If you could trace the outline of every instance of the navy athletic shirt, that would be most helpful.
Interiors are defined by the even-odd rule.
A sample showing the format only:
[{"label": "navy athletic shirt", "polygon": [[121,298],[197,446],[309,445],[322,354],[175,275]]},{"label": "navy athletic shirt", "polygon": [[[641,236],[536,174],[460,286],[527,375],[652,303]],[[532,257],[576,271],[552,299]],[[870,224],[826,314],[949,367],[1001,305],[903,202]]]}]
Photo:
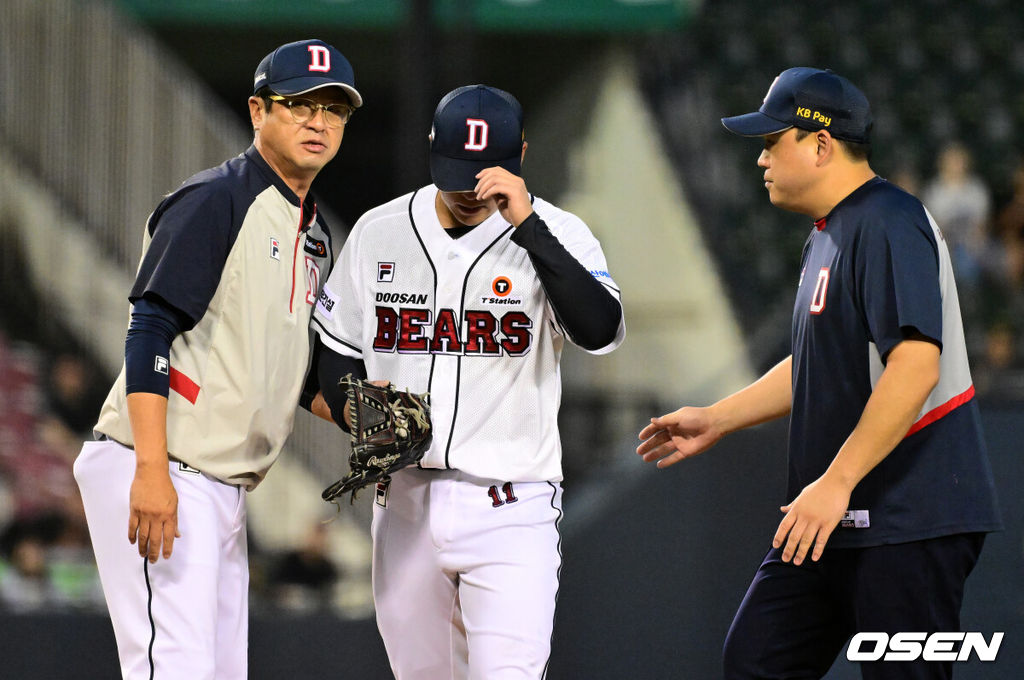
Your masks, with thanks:
[{"label": "navy athletic shirt", "polygon": [[905,438],[853,491],[849,508],[870,525],[860,528],[841,525],[830,537],[829,548],[872,546],[931,538],[956,533],[998,530],[1001,525],[967,357],[960,313],[948,250],[937,227],[917,199],[881,178],[874,178],[857,189],[815,225],[804,247],[792,328],[793,401],[789,439],[789,499],[795,498],[803,488],[823,474],[856,425],[882,371],[890,349],[916,330],[941,348],[940,380]]}]

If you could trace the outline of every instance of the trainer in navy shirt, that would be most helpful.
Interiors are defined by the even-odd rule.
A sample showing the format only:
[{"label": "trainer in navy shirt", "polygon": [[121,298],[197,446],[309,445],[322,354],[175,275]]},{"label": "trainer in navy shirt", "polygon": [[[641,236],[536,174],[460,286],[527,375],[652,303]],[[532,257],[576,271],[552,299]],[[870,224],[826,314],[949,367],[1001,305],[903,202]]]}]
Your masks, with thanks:
[{"label": "trainer in navy shirt", "polygon": [[[758,111],[721,120],[727,129],[740,135],[764,138],[758,162],[771,204],[815,219],[803,253],[792,323],[792,353],[753,384],[706,408],[685,407],[655,419],[641,431],[638,453],[661,468],[705,451],[730,432],[790,414],[788,503],[780,508],[784,516],[732,623],[723,648],[725,680],[823,677],[850,636],[857,632],[958,631],[964,584],[982,549],[985,533],[1001,528],[965,347],[963,328],[948,249],[937,226],[917,199],[876,176],[868,162],[872,118],[866,97],[850,81],[829,71],[802,67],[785,70],[773,82]],[[953,662],[864,663],[864,679],[951,678]]]}]

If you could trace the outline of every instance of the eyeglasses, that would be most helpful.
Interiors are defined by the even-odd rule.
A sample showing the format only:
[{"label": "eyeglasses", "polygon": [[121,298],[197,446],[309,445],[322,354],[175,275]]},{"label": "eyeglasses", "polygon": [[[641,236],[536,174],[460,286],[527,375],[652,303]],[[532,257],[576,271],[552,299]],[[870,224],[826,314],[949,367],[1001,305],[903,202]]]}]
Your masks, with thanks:
[{"label": "eyeglasses", "polygon": [[325,122],[328,127],[337,128],[348,122],[354,109],[346,104],[320,104],[307,99],[290,99],[277,95],[270,95],[269,98],[289,109],[294,122],[304,124],[313,118],[319,110],[323,110]]}]

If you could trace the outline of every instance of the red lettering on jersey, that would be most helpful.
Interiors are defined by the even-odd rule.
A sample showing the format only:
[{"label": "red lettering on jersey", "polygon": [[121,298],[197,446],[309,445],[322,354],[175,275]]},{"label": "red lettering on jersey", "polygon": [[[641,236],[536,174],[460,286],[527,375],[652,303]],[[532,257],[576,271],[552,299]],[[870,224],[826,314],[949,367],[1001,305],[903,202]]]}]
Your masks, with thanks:
[{"label": "red lettering on jersey", "polygon": [[447,353],[458,354],[462,352],[463,347],[460,341],[458,325],[454,311],[446,308],[439,311],[431,345],[431,353]]},{"label": "red lettering on jersey", "polygon": [[432,311],[425,308],[402,308],[398,310],[385,306],[376,306],[375,310],[377,325],[373,349],[380,352],[451,354],[499,356],[503,352],[509,356],[522,356],[529,352],[532,342],[532,319],[522,311],[509,311],[499,320],[488,310],[466,310],[465,315],[465,340],[460,338],[460,327],[455,312],[448,308],[439,309],[432,333],[429,328],[432,324]]},{"label": "red lettering on jersey", "polygon": [[377,320],[377,329],[373,345],[374,351],[394,352],[397,343],[399,324],[399,317],[395,310],[388,307],[377,306],[375,309]]},{"label": "red lettering on jersey", "polygon": [[466,118],[466,124],[469,129],[467,141],[463,147],[467,150],[480,151],[486,149],[488,142],[488,132],[489,128],[487,122],[481,119]]},{"label": "red lettering on jersey", "polygon": [[466,310],[465,315],[467,326],[466,335],[465,354],[476,354],[495,355],[500,353],[499,346],[495,339],[497,328],[497,320],[489,311]]},{"label": "red lettering on jersey", "polygon": [[504,337],[501,341],[501,346],[509,356],[521,356],[528,352],[531,344],[532,334],[528,329],[532,328],[532,321],[523,311],[510,311],[501,318],[501,329]]},{"label": "red lettering on jersey", "polygon": [[827,290],[829,282],[830,274],[829,268],[823,266],[819,272],[809,309],[811,314],[821,314],[825,307],[826,303]]},{"label": "red lettering on jersey", "polygon": [[424,331],[424,327],[431,324],[431,311],[427,309],[415,309],[401,308],[400,313],[400,332],[397,347],[399,353],[427,353],[429,341]]},{"label": "red lettering on jersey", "polygon": [[311,60],[308,71],[330,72],[330,54],[327,48],[321,45],[309,45],[308,50],[311,56]]},{"label": "red lettering on jersey", "polygon": [[309,256],[305,256],[305,261],[307,281],[307,288],[306,301],[310,306],[315,305],[320,289],[319,285],[320,273],[319,267],[315,260]]}]

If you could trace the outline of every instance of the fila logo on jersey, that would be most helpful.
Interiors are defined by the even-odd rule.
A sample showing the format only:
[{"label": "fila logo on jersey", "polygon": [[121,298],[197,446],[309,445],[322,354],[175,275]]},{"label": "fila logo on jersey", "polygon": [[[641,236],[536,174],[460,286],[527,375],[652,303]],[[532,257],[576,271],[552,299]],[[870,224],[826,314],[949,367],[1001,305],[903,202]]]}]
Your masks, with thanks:
[{"label": "fila logo on jersey", "polygon": [[154,364],[154,371],[165,375],[169,375],[169,365],[168,358],[160,356],[156,356]]},{"label": "fila logo on jersey", "polygon": [[280,244],[278,239],[271,237],[270,240],[270,257],[276,260],[280,260]]},{"label": "fila logo on jersey", "polygon": [[395,269],[395,262],[378,262],[377,282],[393,282]]},{"label": "fila logo on jersey", "polygon": [[825,307],[826,301],[827,290],[829,282],[830,272],[828,267],[822,267],[819,272],[809,308],[811,314],[821,314]]},{"label": "fila logo on jersey", "polygon": [[466,123],[468,129],[468,139],[464,146],[466,150],[480,151],[486,149],[488,141],[488,132],[489,128],[487,122],[481,119],[466,118]]},{"label": "fila logo on jersey", "polygon": [[311,62],[309,66],[309,71],[326,72],[330,72],[330,54],[328,50],[325,46],[317,45],[309,45],[308,50],[311,55]]},{"label": "fila logo on jersey", "polygon": [[397,310],[386,306],[376,306],[377,325],[373,347],[376,352],[396,352],[404,354],[442,354],[498,356],[503,353],[508,356],[522,356],[529,352],[532,342],[532,320],[522,311],[509,311],[499,318],[488,310],[465,310],[463,318],[465,324],[464,331],[454,310],[447,308],[439,309],[435,324],[430,309],[416,308],[401,308]]}]

